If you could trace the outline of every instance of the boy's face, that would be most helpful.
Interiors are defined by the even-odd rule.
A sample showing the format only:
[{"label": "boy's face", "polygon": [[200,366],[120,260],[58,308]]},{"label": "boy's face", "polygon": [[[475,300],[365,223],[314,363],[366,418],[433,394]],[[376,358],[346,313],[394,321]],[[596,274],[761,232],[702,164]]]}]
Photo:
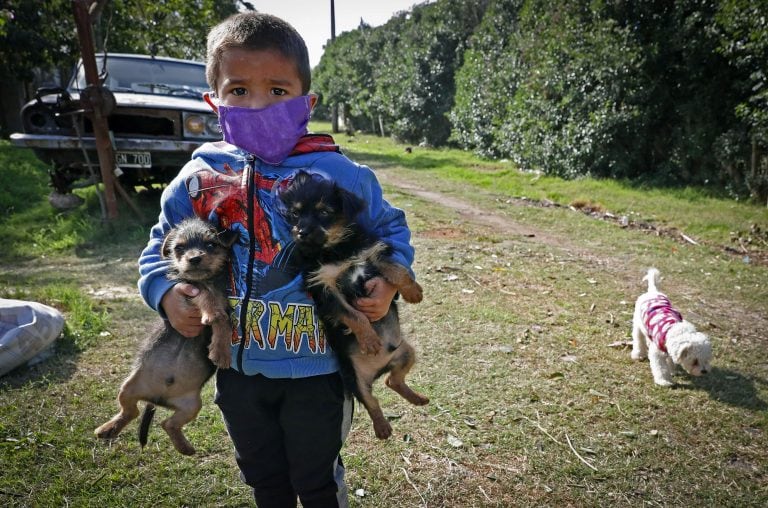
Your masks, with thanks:
[{"label": "boy's face", "polygon": [[[262,50],[254,50],[242,48],[229,48],[222,53],[216,93],[218,105],[254,108],[262,108],[303,95],[301,80],[295,63],[278,51],[270,49]],[[313,107],[317,96],[310,95]]]}]

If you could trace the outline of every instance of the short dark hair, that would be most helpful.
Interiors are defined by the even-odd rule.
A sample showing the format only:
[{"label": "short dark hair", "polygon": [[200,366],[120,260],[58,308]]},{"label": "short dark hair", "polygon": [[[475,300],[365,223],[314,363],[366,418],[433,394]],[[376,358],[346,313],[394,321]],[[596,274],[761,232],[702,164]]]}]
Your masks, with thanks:
[{"label": "short dark hair", "polygon": [[206,80],[213,90],[217,92],[217,82],[222,53],[227,49],[234,47],[252,50],[262,50],[271,49],[279,51],[282,55],[294,61],[302,84],[302,93],[308,93],[311,86],[311,73],[307,48],[305,42],[301,36],[290,24],[275,16],[263,13],[253,12],[244,12],[229,17],[211,29],[207,38],[206,69]]}]

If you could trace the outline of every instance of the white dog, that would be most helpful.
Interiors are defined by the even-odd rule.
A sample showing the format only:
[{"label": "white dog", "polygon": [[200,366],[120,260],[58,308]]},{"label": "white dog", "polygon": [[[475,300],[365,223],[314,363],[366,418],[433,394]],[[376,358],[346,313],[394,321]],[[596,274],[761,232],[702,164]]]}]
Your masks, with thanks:
[{"label": "white dog", "polygon": [[672,375],[675,364],[681,365],[689,374],[697,377],[709,371],[712,352],[710,341],[706,335],[697,331],[692,324],[684,320],[678,311],[672,308],[668,297],[657,290],[660,274],[656,268],[650,268],[643,279],[648,282],[648,291],[638,298],[635,305],[632,330],[633,344],[631,358],[637,361],[645,359],[648,355],[654,382],[660,386],[673,386]]}]

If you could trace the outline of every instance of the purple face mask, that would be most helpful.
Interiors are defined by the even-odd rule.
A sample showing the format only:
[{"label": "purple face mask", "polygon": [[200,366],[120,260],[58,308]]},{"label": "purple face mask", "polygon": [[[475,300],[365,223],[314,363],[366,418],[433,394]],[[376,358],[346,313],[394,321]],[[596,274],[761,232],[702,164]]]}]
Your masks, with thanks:
[{"label": "purple face mask", "polygon": [[268,164],[279,164],[290,154],[300,138],[306,133],[311,111],[310,96],[301,96],[263,108],[249,108],[230,106],[218,106],[219,120],[225,141],[251,153]]}]

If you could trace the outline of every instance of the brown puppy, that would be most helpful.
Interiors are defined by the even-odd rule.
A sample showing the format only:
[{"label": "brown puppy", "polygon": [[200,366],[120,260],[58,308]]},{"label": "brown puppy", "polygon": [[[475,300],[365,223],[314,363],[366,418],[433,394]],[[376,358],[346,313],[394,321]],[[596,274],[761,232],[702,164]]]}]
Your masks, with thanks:
[{"label": "brown puppy", "polygon": [[142,446],[146,444],[155,404],[172,409],[174,413],[160,424],[170,437],[176,450],[185,455],[195,454],[195,449],[182,433],[182,427],[196,417],[202,406],[200,393],[203,386],[216,370],[216,362],[222,368],[230,366],[230,348],[232,329],[228,315],[226,298],[223,292],[225,271],[230,249],[238,233],[217,231],[212,224],[193,217],[182,222],[166,236],[161,250],[163,256],[172,260],[168,276],[173,280],[195,284],[200,290],[198,296],[191,298],[190,304],[200,308],[203,322],[209,324],[199,336],[192,338],[183,337],[166,321],[159,326],[143,345],[138,353],[133,371],[122,384],[118,397],[120,412],[94,431],[99,438],[115,438],[127,424],[139,415],[137,403],[141,400],[147,402],[140,426],[139,439]]},{"label": "brown puppy", "polygon": [[349,302],[366,295],[365,282],[376,276],[381,276],[396,287],[405,301],[415,303],[422,301],[422,289],[405,267],[390,261],[391,248],[365,231],[355,222],[355,218],[365,207],[364,201],[321,176],[299,171],[289,185],[279,193],[284,215],[291,226],[299,266],[303,273],[306,285],[314,300],[323,323],[329,343],[338,354],[346,386],[366,408],[372,420],[377,438],[386,439],[391,435],[392,429],[372,391],[373,381],[389,371],[385,384],[414,405],[426,405],[430,399],[410,389],[404,378],[415,362],[415,350],[401,335],[397,306],[394,301],[384,319],[372,323]]},{"label": "brown puppy", "polygon": [[219,231],[211,224],[198,218],[191,218],[183,221],[168,233],[161,248],[162,256],[171,260],[168,279],[195,285],[200,291],[197,296],[190,298],[190,303],[201,311],[201,322],[206,325],[210,325],[212,329],[211,343],[209,349],[209,358],[218,368],[229,368],[231,364],[232,325],[229,319],[228,303],[224,290],[226,283],[225,269],[227,265],[231,246],[237,239],[239,233],[231,231]]}]

